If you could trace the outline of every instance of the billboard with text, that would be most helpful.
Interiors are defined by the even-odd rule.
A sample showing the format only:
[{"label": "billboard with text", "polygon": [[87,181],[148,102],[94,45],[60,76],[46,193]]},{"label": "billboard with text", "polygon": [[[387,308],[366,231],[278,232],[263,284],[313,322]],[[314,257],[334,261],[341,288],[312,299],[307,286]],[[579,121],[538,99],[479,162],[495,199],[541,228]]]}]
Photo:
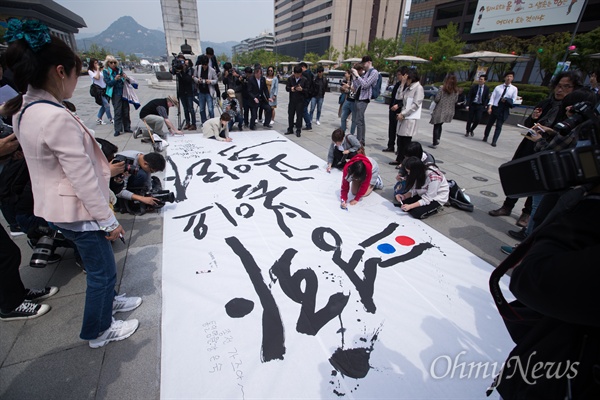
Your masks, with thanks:
[{"label": "billboard with text", "polygon": [[576,23],[584,4],[584,0],[538,0],[534,1],[520,0],[479,0],[471,31],[471,33],[479,33],[553,25]]}]

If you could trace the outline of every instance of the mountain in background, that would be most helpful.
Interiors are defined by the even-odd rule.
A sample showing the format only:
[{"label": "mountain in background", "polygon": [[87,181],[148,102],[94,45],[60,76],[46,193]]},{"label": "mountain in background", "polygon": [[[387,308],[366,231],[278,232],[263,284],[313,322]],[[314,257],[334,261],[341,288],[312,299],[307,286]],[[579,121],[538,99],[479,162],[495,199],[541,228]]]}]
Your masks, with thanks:
[{"label": "mountain in background", "polygon": [[[100,47],[104,47],[109,52],[115,54],[121,51],[127,55],[134,53],[141,53],[148,57],[161,57],[166,56],[166,41],[164,31],[148,29],[140,25],[131,16],[124,16],[115,21],[103,32],[94,36],[86,37],[83,35],[76,35],[76,40],[78,49],[85,50],[94,43]],[[230,57],[232,47],[240,42],[231,41],[220,43],[205,41],[201,41],[203,49],[207,47],[212,47],[217,57],[223,53]]]}]

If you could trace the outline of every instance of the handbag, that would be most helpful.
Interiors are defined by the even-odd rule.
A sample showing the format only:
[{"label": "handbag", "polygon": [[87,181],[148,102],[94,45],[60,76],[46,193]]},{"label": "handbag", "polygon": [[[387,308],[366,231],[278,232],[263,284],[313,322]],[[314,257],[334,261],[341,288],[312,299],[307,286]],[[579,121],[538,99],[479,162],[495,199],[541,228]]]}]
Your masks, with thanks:
[{"label": "handbag", "polygon": [[102,106],[102,96],[105,95],[105,88],[101,88],[101,87],[94,83],[92,83],[90,87],[90,95],[95,98],[95,102],[100,106]]}]

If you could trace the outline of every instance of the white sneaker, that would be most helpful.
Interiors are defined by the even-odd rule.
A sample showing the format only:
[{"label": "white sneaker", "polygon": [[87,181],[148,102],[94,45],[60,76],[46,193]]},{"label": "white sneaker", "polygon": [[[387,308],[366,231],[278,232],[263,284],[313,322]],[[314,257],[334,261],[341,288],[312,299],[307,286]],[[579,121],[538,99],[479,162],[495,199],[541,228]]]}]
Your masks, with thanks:
[{"label": "white sneaker", "polygon": [[106,125],[106,123],[101,119],[97,119],[96,123],[99,125]]},{"label": "white sneaker", "polygon": [[320,126],[320,121],[318,120],[316,120],[316,125]]},{"label": "white sneaker", "polygon": [[269,125],[272,126],[274,125],[274,121],[272,119],[272,122],[271,120]]},{"label": "white sneaker", "polygon": [[141,297],[126,297],[124,292],[124,294],[115,297],[113,301],[113,312],[112,310],[113,315],[118,312],[126,312],[131,311],[135,309],[141,305],[142,301]]},{"label": "white sneaker", "polygon": [[125,321],[113,319],[111,326],[105,331],[101,334],[95,339],[89,341],[89,346],[92,348],[99,348],[113,341],[118,341],[123,340],[131,336],[135,332],[139,325],[139,321],[137,319],[133,319]]}]

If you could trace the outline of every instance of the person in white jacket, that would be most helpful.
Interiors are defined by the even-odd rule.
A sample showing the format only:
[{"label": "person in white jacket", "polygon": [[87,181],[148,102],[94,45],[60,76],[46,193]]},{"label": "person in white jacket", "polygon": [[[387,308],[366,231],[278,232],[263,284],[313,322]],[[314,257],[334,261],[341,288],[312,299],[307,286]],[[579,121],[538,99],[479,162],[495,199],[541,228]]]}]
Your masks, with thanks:
[{"label": "person in white jacket", "polygon": [[220,117],[216,117],[208,120],[204,123],[203,128],[203,134],[205,138],[209,138],[227,142],[231,142],[232,140],[229,136],[229,129],[228,124],[231,119],[230,115],[227,113],[223,113]]},{"label": "person in white jacket", "polygon": [[402,163],[407,173],[407,184],[406,186],[410,188],[408,192],[396,195],[396,200],[402,204],[401,209],[409,213],[415,218],[420,219],[424,219],[438,212],[441,207],[448,202],[449,196],[449,185],[443,173],[434,165],[425,165],[421,160],[416,157],[409,157]]}]

